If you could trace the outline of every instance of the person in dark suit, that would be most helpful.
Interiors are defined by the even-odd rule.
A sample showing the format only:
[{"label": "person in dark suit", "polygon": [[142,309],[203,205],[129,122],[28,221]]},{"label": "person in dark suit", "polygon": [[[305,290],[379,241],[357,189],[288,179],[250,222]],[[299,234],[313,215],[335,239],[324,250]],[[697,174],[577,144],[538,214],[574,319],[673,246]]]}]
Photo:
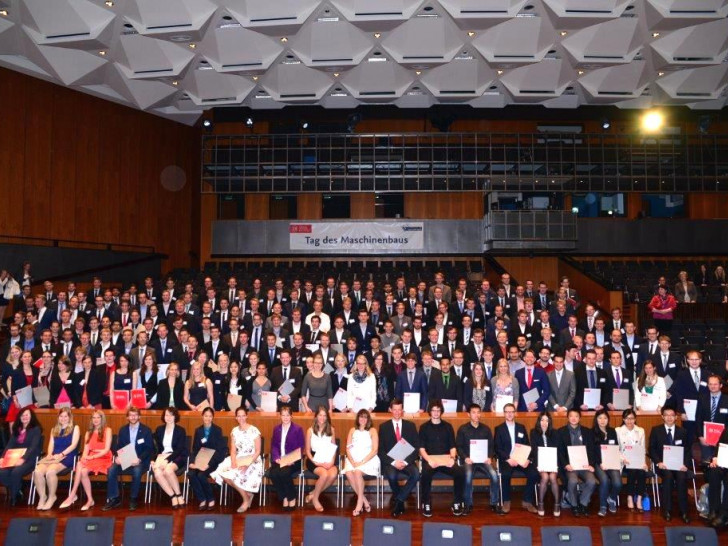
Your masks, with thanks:
[{"label": "person in dark suit", "polygon": [[26,449],[25,453],[16,466],[0,469],[0,483],[7,488],[7,493],[11,506],[15,506],[22,497],[21,489],[23,477],[31,473],[35,466],[37,457],[41,454],[42,446],[42,430],[39,422],[33,411],[28,407],[20,410],[14,421],[10,438],[2,454],[3,459],[9,449]]},{"label": "person in dark suit", "polygon": [[266,343],[264,344],[259,352],[261,362],[265,363],[268,369],[269,376],[273,369],[281,364],[280,356],[282,351],[283,350],[276,345],[276,336],[272,333],[268,333],[266,336]]},{"label": "person in dark suit", "polygon": [[681,424],[686,430],[688,437],[687,445],[692,445],[697,436],[697,432],[702,432],[702,429],[698,429],[696,422],[688,420],[685,410],[685,400],[690,400],[697,401],[704,395],[708,395],[708,380],[711,375],[709,371],[701,366],[702,362],[702,357],[698,351],[691,350],[686,355],[688,367],[679,371],[671,390],[675,408],[677,413],[681,415]]},{"label": "person in dark suit", "polygon": [[673,381],[677,378],[677,374],[682,366],[682,356],[678,353],[670,351],[671,343],[670,337],[662,334],[659,338],[659,351],[652,359],[657,366],[657,374],[662,377],[670,376]]},{"label": "person in dark suit", "polygon": [[496,427],[494,436],[495,450],[495,455],[498,460],[499,470],[501,475],[502,503],[502,511],[506,514],[510,512],[511,506],[511,480],[513,475],[517,473],[525,476],[527,480],[524,490],[522,507],[532,513],[536,513],[534,487],[539,480],[539,474],[534,465],[528,460],[520,463],[512,457],[515,444],[530,445],[528,433],[525,426],[515,421],[516,413],[516,408],[514,404],[508,403],[503,408],[505,421]]},{"label": "person in dark suit", "polygon": [[594,408],[590,408],[584,404],[584,389],[589,388],[597,388],[601,390],[601,395],[603,398],[606,387],[606,380],[605,371],[596,367],[596,361],[597,357],[596,353],[592,348],[585,352],[583,362],[574,366],[574,372],[576,384],[576,391],[573,406],[584,411],[593,409],[598,410],[602,409],[605,405],[602,401]]},{"label": "person in dark suit", "polygon": [[[524,352],[523,359],[526,366],[516,371],[515,377],[519,384],[519,391],[520,395],[518,403],[518,411],[543,411],[548,401],[550,393],[550,388],[547,374],[542,367],[534,366],[536,360],[536,356],[533,350],[528,349]],[[538,390],[539,398],[527,406],[524,397],[525,393],[534,388]]]},{"label": "person in dark suit", "polygon": [[377,333],[375,327],[369,323],[369,314],[364,308],[358,311],[358,323],[349,325],[348,327],[352,336],[356,338],[357,342],[357,347],[363,352],[369,350],[371,338]]},{"label": "person in dark suit", "polygon": [[[190,459],[192,461],[189,468],[189,474],[190,484],[200,504],[198,508],[210,510],[215,507],[215,499],[212,486],[209,482],[209,476],[227,456],[228,450],[221,428],[213,423],[214,411],[211,407],[206,407],[202,413],[202,425],[196,428],[194,434]],[[199,452],[203,447],[214,450],[214,453],[208,464],[203,467],[198,467],[194,462]]]},{"label": "person in dark suit", "polygon": [[[621,366],[622,362],[622,358],[620,352],[614,351],[609,356],[610,366],[605,368],[605,390],[602,391],[602,402],[608,409],[613,411],[617,410],[620,411],[634,407],[634,392],[630,378],[630,372]],[[614,389],[623,389],[628,391],[628,396],[629,404],[628,408],[615,408],[613,404]]]},{"label": "person in dark suit", "polygon": [[[682,519],[687,524],[691,523],[688,512],[687,477],[688,467],[690,463],[691,451],[687,443],[687,435],[684,429],[675,425],[676,413],[674,409],[669,407],[663,407],[661,411],[664,426],[656,426],[651,429],[649,440],[648,455],[657,468],[657,473],[661,480],[662,493],[661,497],[666,521],[671,521],[672,499],[673,489],[677,489],[678,503]],[[682,467],[678,470],[668,470],[663,462],[664,446],[682,446],[684,459]]]},{"label": "person in dark suit", "polygon": [[440,361],[440,374],[433,375],[428,386],[428,393],[429,399],[453,400],[457,401],[456,411],[461,411],[463,402],[463,390],[461,381],[458,377],[451,369],[451,362],[449,358],[442,358]]},{"label": "person in dark suit", "polygon": [[404,400],[404,393],[420,393],[420,413],[424,413],[427,407],[428,397],[428,392],[427,381],[424,372],[420,369],[416,369],[417,358],[412,352],[406,356],[406,369],[401,372],[397,379],[395,391],[395,396],[397,399]]},{"label": "person in dark suit", "polygon": [[701,448],[701,458],[702,462],[709,462],[713,454],[713,447],[707,444],[704,435],[704,423],[710,422],[723,424],[728,430],[728,396],[724,395],[721,391],[723,383],[722,379],[716,375],[711,375],[708,380],[708,393],[699,396],[696,414],[696,432]]},{"label": "person in dark suit", "polygon": [[720,467],[717,463],[718,450],[720,444],[728,444],[728,426],[723,431],[716,446],[712,448],[713,452],[707,472],[709,501],[709,520],[711,525],[716,528],[721,528],[728,525],[728,469]]},{"label": "person in dark suit", "polygon": [[174,350],[175,344],[168,334],[168,329],[166,323],[160,323],[157,327],[157,338],[151,341],[150,346],[156,351],[157,361],[158,365],[171,363],[173,360]]},{"label": "person in dark suit", "polygon": [[157,391],[157,399],[155,405],[155,409],[163,409],[171,406],[178,407],[185,407],[184,400],[184,383],[180,376],[179,366],[175,361],[167,367],[166,377],[158,382]]},{"label": "person in dark suit", "polygon": [[158,454],[165,455],[164,459],[155,461],[153,468],[155,480],[163,490],[171,499],[172,507],[183,507],[186,503],[184,498],[181,494],[179,481],[177,474],[178,470],[184,470],[188,460],[188,444],[185,429],[178,424],[180,417],[178,409],[174,407],[167,407],[162,414],[162,424],[154,431],[154,439]]},{"label": "person in dark suit", "polygon": [[[575,407],[567,412],[568,424],[555,432],[558,452],[558,459],[559,467],[565,470],[566,474],[569,497],[572,504],[572,511],[575,517],[588,516],[587,508],[593,492],[597,485],[597,481],[594,472],[595,457],[594,450],[595,443],[592,431],[588,428],[580,425],[581,411]],[[589,465],[583,468],[572,467],[568,451],[568,446],[585,446]],[[582,484],[581,493],[577,494],[577,486],[580,480]]]},{"label": "person in dark suit", "polygon": [[285,395],[281,393],[278,394],[278,406],[280,411],[281,406],[285,404],[293,408],[298,408],[301,391],[303,376],[301,369],[291,365],[292,357],[290,349],[285,349],[280,352],[280,366],[275,367],[270,375],[272,391],[278,391],[287,379],[291,383],[293,390],[289,394]]},{"label": "person in dark suit", "polygon": [[73,375],[73,393],[75,397],[73,406],[77,408],[92,408],[101,409],[104,391],[107,385],[106,381],[105,366],[96,366],[92,356],[86,355],[82,359],[83,370]]},{"label": "person in dark suit", "polygon": [[[403,402],[399,399],[393,398],[390,403],[389,408],[392,415],[392,419],[382,423],[379,429],[379,443],[378,452],[382,467],[382,473],[389,483],[394,502],[391,512],[392,517],[398,517],[405,513],[405,503],[410,494],[416,487],[420,477],[420,472],[415,462],[418,456],[419,446],[419,437],[416,427],[413,422],[402,419],[403,413]],[[415,450],[403,460],[394,460],[388,454],[396,444],[402,439],[409,443]],[[398,479],[403,473],[406,477],[406,483],[400,487]]]},{"label": "person in dark suit", "polygon": [[107,502],[101,511],[107,511],[121,506],[121,500],[119,494],[119,476],[124,473],[132,476],[129,506],[129,510],[134,512],[137,508],[137,500],[141,485],[141,477],[148,468],[154,451],[154,444],[151,429],[140,422],[140,409],[131,406],[126,412],[126,416],[128,424],[121,427],[118,432],[116,449],[119,450],[130,444],[134,446],[136,454],[136,461],[124,471],[121,466],[117,457],[109,469],[107,481]]}]

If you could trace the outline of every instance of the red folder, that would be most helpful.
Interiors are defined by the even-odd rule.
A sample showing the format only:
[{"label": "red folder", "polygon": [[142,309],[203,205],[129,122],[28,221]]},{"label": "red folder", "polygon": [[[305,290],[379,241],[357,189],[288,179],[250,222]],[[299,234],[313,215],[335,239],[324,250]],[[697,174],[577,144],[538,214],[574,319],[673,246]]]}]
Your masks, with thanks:
[{"label": "red folder", "polygon": [[139,409],[146,409],[146,393],[145,389],[133,389],[131,392],[131,405]]},{"label": "red folder", "polygon": [[126,410],[129,403],[129,391],[123,390],[114,391],[113,400],[111,401],[113,409],[120,410]]},{"label": "red folder", "polygon": [[716,446],[725,427],[725,425],[721,423],[705,422],[704,427],[703,435],[705,439],[706,444],[710,446]]}]

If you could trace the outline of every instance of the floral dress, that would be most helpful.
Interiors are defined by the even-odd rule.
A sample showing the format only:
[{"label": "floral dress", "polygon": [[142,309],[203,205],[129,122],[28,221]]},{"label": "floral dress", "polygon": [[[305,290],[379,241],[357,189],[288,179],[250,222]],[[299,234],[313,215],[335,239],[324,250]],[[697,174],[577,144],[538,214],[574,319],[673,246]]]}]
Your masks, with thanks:
[{"label": "floral dress", "polygon": [[[211,476],[219,483],[224,479],[229,479],[233,481],[237,487],[247,492],[256,493],[259,491],[263,475],[263,464],[260,456],[249,465],[244,471],[239,468],[231,469],[231,459],[229,455]],[[255,451],[255,439],[261,436],[260,431],[254,425],[249,425],[246,430],[242,430],[238,427],[234,428],[231,433],[236,449],[238,459],[253,455]]]}]

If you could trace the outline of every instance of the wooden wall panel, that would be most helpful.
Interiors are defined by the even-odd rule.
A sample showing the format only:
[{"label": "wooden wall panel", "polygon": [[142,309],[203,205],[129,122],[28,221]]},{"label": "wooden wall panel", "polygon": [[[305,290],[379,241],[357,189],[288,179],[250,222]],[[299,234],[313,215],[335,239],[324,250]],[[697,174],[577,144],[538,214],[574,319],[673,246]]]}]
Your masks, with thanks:
[{"label": "wooden wall panel", "polygon": [[583,316],[584,302],[592,302],[603,309],[608,313],[615,306],[622,306],[622,293],[619,291],[611,291],[591,279],[564,261],[558,259],[558,277],[565,276],[569,277],[570,286],[576,289],[581,300],[582,304],[578,310],[579,314]]},{"label": "wooden wall panel", "polygon": [[[199,238],[192,239],[193,193],[199,191],[199,130],[152,115],[83,94],[8,70],[0,69],[0,102],[6,105],[0,129],[0,194],[12,197],[10,201],[13,214],[0,215],[0,232],[7,235],[69,240],[88,243],[150,246],[170,256],[163,268],[190,266],[190,250],[198,248]],[[186,173],[186,182],[180,191],[168,191],[161,186],[160,173],[168,165],[178,165]]]},{"label": "wooden wall panel", "polygon": [[371,219],[376,217],[375,206],[375,193],[352,193],[350,202],[351,208],[351,219]]},{"label": "wooden wall panel", "polygon": [[413,193],[405,193],[404,208],[404,216],[410,218],[439,219],[478,219],[483,217],[483,199],[481,194],[476,192],[453,192],[449,193],[431,192]]},{"label": "wooden wall panel", "polygon": [[696,219],[723,219],[728,218],[728,194],[722,193],[691,193],[687,195],[687,214],[689,218]]},{"label": "wooden wall panel", "polygon": [[298,195],[297,202],[297,219],[303,219],[314,220],[322,218],[322,193],[303,193]]},{"label": "wooden wall panel", "polygon": [[533,280],[536,285],[542,280],[546,282],[550,289],[555,289],[558,285],[558,257],[537,257],[515,256],[502,256],[495,259],[513,276],[517,279],[519,283],[524,284],[526,280]]},{"label": "wooden wall panel", "polygon": [[266,193],[259,194],[245,194],[245,220],[269,220],[269,203],[270,195]]}]

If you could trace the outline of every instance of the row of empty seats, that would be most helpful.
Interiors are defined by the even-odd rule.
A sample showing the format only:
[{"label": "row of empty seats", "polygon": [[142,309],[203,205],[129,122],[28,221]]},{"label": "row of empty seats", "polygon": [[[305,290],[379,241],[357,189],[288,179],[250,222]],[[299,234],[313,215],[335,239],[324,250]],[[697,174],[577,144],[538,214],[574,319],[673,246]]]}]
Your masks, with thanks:
[{"label": "row of empty seats", "polygon": [[[183,544],[190,546],[237,544],[233,536],[233,519],[231,515],[190,515],[185,518]],[[248,515],[244,520],[243,545],[291,546],[292,542],[292,515]],[[110,517],[75,517],[67,520],[63,542],[64,546],[108,546],[114,544],[115,519]],[[347,517],[325,516],[306,516],[304,520],[302,545],[351,546],[351,519]],[[142,515],[124,519],[123,544],[173,544],[173,516]],[[22,544],[29,546],[54,546],[57,524],[56,518],[17,518],[10,521],[4,545],[11,546]],[[364,521],[363,546],[399,546],[412,543],[412,524],[408,521],[369,518]],[[476,544],[473,526],[459,524],[427,522],[422,525],[422,545],[427,546],[462,546]],[[479,532],[481,546],[514,544],[525,545],[533,543],[531,527],[494,525],[480,527]],[[565,543],[581,546],[590,546],[593,542],[590,528],[581,526],[542,526],[540,530],[542,546],[553,546]],[[601,530],[602,545],[607,546],[630,544],[652,546],[654,542],[648,526],[603,526]],[[687,545],[718,546],[718,538],[715,529],[692,527],[665,527],[666,546],[682,546]]]}]

